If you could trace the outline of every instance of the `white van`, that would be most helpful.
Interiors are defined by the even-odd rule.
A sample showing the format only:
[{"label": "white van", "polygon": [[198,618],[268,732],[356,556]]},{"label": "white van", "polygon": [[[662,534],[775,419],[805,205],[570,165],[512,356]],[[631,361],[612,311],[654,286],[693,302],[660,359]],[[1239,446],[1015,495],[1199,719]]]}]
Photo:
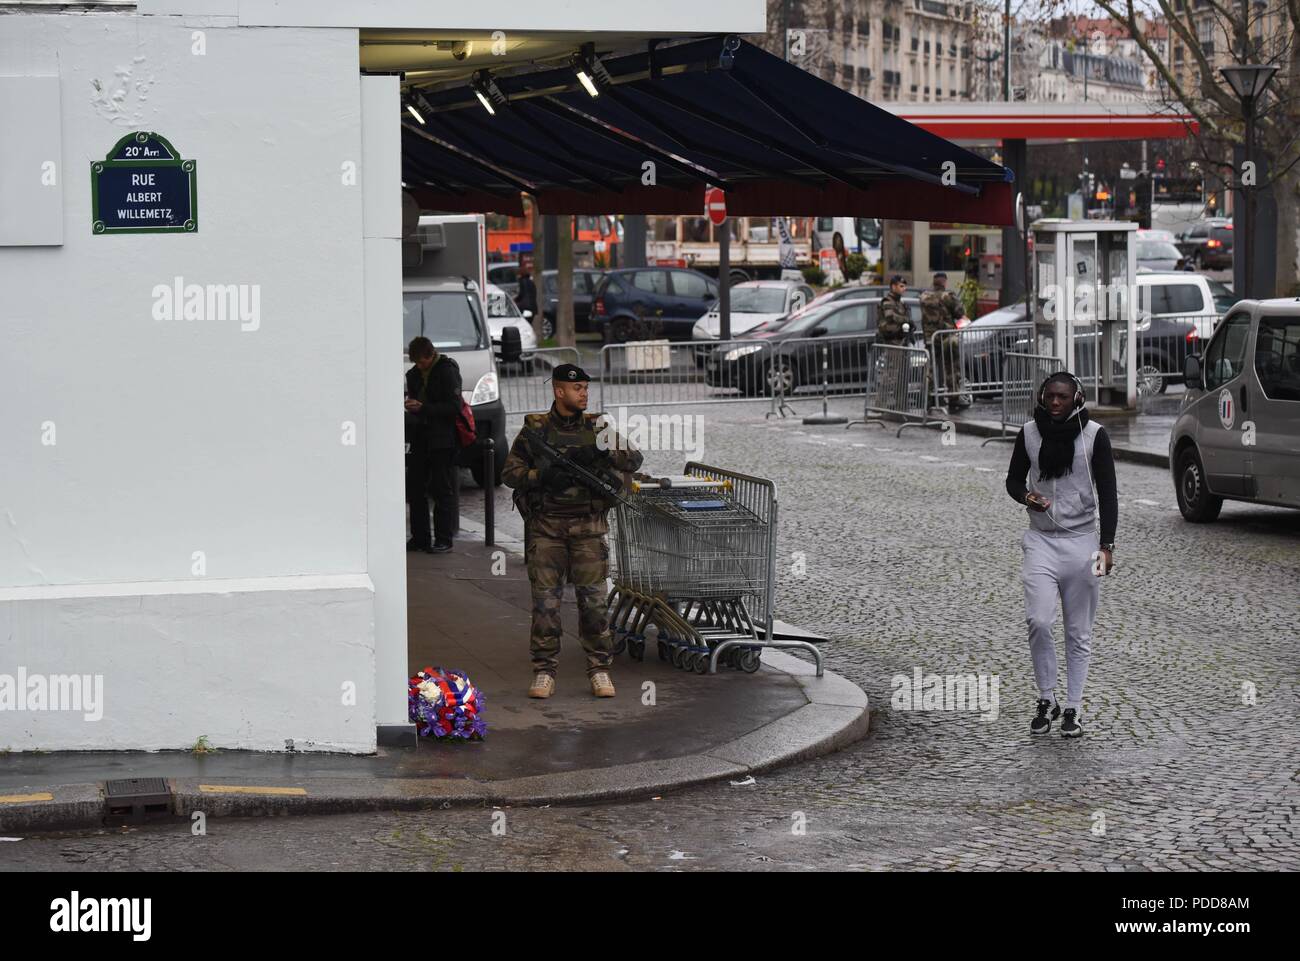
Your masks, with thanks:
[{"label": "white van", "polygon": [[812,254],[815,259],[819,250],[832,248],[834,233],[840,233],[847,253],[860,253],[871,267],[881,259],[882,231],[882,221],[871,218],[837,217],[818,217],[814,226]]},{"label": "white van", "polygon": [[490,482],[501,485],[501,475],[508,452],[505,435],[505,411],[500,397],[498,373],[488,325],[482,311],[482,300],[476,284],[461,277],[406,277],[403,282],[403,348],[418,335],[428,338],[437,350],[454,358],[460,370],[463,396],[472,409],[479,441],[461,451],[458,464],[469,467],[476,483],[483,487],[489,480],[484,476],[482,440],[489,436],[494,440],[495,476]]},{"label": "white van", "polygon": [[1189,522],[1209,522],[1218,517],[1224,498],[1300,509],[1300,299],[1284,298],[1262,301],[1241,301],[1233,307],[1217,328],[1203,354],[1187,356],[1184,371],[1188,392],[1170,438],[1170,466],[1180,511]]}]

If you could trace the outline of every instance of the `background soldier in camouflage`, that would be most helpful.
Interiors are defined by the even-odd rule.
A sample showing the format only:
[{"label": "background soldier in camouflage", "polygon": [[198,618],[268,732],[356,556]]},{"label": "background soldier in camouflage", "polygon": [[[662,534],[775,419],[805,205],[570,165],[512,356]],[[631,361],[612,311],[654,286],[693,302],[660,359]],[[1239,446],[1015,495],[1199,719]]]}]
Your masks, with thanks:
[{"label": "background soldier in camouflage", "polygon": [[[911,321],[908,307],[902,303],[902,296],[906,289],[906,284],[902,275],[894,275],[890,278],[889,291],[882,299],[878,314],[876,339],[878,343],[899,346],[907,345],[911,338]],[[899,387],[902,380],[900,373],[905,367],[907,354],[899,351],[876,351],[877,377],[874,404],[882,410],[898,410],[906,406],[906,398],[900,395]]]},{"label": "background soldier in camouflage", "polygon": [[[921,293],[922,327],[927,348],[931,347],[933,335],[938,331],[956,329],[956,321],[965,314],[958,296],[947,288],[947,274],[939,271],[934,276],[934,287]],[[932,367],[929,376],[932,385],[934,377],[934,366],[940,366],[940,380],[946,389],[955,392],[949,395],[948,407],[953,410],[968,406],[960,400],[963,380],[958,347],[955,338],[940,337],[932,361]],[[927,393],[932,389],[927,383]]]},{"label": "background soldier in camouflage", "polygon": [[901,345],[906,344],[910,336],[910,331],[904,331],[904,324],[911,325],[908,309],[902,302],[902,297],[906,290],[906,283],[901,275],[894,275],[890,280],[889,291],[882,299],[879,309],[877,327],[877,340],[883,344]]},{"label": "background soldier in camouflage", "polygon": [[[554,690],[561,634],[560,608],[565,580],[574,585],[579,614],[579,632],[587,658],[588,674],[595,697],[612,697],[616,693],[609,673],[613,648],[606,613],[609,546],[607,513],[614,501],[578,483],[562,465],[543,465],[522,433],[515,439],[503,470],[504,483],[515,490],[514,499],[526,519],[525,553],[533,600],[530,648],[534,678],[529,697],[548,698]],[[610,428],[602,429],[597,415],[586,414],[589,376],[573,364],[558,365],[552,374],[554,401],[548,413],[527,415],[524,426],[538,429],[552,446],[561,449],[581,465],[596,472],[637,471],[643,456]]]}]

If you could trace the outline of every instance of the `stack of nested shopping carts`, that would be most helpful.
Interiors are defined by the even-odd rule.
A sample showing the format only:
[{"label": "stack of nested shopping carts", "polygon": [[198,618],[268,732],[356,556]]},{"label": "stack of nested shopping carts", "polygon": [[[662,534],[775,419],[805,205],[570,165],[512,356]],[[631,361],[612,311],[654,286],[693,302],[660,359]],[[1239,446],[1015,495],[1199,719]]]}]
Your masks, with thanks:
[{"label": "stack of nested shopping carts", "polygon": [[660,478],[639,476],[616,512],[616,575],[608,606],[618,654],[626,650],[633,659],[643,660],[648,626],[657,628],[659,657],[680,668],[703,674],[720,664],[753,673],[760,666],[760,649],[771,642],[777,502],[772,481],[690,462],[683,475]]}]

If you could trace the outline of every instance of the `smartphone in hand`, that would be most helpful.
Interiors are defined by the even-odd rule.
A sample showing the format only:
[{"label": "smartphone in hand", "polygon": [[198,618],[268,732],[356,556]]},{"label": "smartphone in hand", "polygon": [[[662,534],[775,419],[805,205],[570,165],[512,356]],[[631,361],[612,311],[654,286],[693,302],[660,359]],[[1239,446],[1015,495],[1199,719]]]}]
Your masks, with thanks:
[{"label": "smartphone in hand", "polygon": [[1039,512],[1044,512],[1050,507],[1050,501],[1039,494],[1034,492],[1026,493],[1025,501],[1029,509]]}]

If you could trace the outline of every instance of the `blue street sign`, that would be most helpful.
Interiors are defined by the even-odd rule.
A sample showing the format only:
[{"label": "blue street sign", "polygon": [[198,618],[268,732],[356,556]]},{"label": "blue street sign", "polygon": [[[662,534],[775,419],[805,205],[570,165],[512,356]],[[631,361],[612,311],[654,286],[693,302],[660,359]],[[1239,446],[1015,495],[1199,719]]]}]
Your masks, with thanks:
[{"label": "blue street sign", "polygon": [[170,232],[191,233],[197,230],[195,161],[183,159],[167,140],[157,133],[137,132],[122,138],[108,153],[104,161],[92,163],[92,230],[94,234],[151,232]]}]

